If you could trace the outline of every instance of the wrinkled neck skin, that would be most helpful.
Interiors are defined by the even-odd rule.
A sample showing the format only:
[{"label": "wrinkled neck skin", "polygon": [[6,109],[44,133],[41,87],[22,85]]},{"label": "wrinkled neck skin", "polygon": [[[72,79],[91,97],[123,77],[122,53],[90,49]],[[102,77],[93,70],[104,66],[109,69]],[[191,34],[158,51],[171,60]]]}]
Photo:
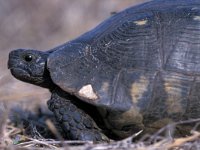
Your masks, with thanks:
[{"label": "wrinkled neck skin", "polygon": [[50,75],[49,71],[45,68],[45,70],[43,78],[44,79],[43,82],[38,84],[38,86],[49,89],[51,93],[57,86],[53,83],[53,82],[50,76]]}]

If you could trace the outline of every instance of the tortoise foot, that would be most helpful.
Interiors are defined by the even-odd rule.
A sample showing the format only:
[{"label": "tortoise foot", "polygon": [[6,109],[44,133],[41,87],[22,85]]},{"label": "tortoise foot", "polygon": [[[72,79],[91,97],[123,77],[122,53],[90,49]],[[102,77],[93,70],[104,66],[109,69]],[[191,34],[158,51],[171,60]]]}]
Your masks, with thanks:
[{"label": "tortoise foot", "polygon": [[97,126],[93,119],[87,114],[82,110],[80,109],[68,99],[66,94],[65,93],[65,97],[61,96],[58,92],[53,92],[51,98],[48,102],[48,106],[49,108],[54,114],[56,118],[59,122],[61,125],[63,130],[67,135],[67,137],[71,140],[94,141],[108,141],[108,139]]}]

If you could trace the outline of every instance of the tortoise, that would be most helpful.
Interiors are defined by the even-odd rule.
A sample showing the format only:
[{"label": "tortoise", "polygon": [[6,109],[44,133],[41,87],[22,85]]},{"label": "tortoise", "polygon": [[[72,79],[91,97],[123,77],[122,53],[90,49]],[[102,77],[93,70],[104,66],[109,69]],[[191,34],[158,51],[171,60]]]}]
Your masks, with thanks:
[{"label": "tortoise", "polygon": [[116,139],[122,139],[128,137],[141,130],[146,133],[157,130],[169,123],[184,120],[200,118],[200,13],[200,0],[155,0],[131,7],[113,15],[95,28],[64,44],[55,48],[46,51],[42,51],[29,49],[19,49],[11,51],[9,55],[8,68],[10,69],[13,76],[20,80],[49,89],[52,94],[51,98],[48,102],[48,107],[54,114],[66,135],[69,139],[76,140],[106,141],[111,138]]}]

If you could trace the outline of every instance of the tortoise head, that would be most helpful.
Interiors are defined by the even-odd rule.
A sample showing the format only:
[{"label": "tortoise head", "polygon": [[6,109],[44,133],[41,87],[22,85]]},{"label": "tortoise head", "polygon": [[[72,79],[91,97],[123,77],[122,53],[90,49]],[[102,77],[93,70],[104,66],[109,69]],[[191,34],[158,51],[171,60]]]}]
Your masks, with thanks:
[{"label": "tortoise head", "polygon": [[46,67],[47,57],[48,57],[50,52],[43,52],[35,50],[30,50],[20,49],[16,49],[18,50],[14,50],[9,53],[8,67],[14,77],[22,81],[26,82],[43,87],[50,88],[53,84],[50,77],[49,73]]}]

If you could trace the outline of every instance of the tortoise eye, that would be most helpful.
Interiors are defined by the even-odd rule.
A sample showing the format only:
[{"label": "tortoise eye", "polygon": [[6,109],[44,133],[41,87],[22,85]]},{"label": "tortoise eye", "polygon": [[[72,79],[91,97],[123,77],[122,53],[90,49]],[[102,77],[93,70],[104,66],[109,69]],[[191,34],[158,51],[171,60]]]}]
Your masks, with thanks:
[{"label": "tortoise eye", "polygon": [[33,56],[30,54],[28,54],[24,56],[24,60],[27,62],[31,62],[33,60]]}]

